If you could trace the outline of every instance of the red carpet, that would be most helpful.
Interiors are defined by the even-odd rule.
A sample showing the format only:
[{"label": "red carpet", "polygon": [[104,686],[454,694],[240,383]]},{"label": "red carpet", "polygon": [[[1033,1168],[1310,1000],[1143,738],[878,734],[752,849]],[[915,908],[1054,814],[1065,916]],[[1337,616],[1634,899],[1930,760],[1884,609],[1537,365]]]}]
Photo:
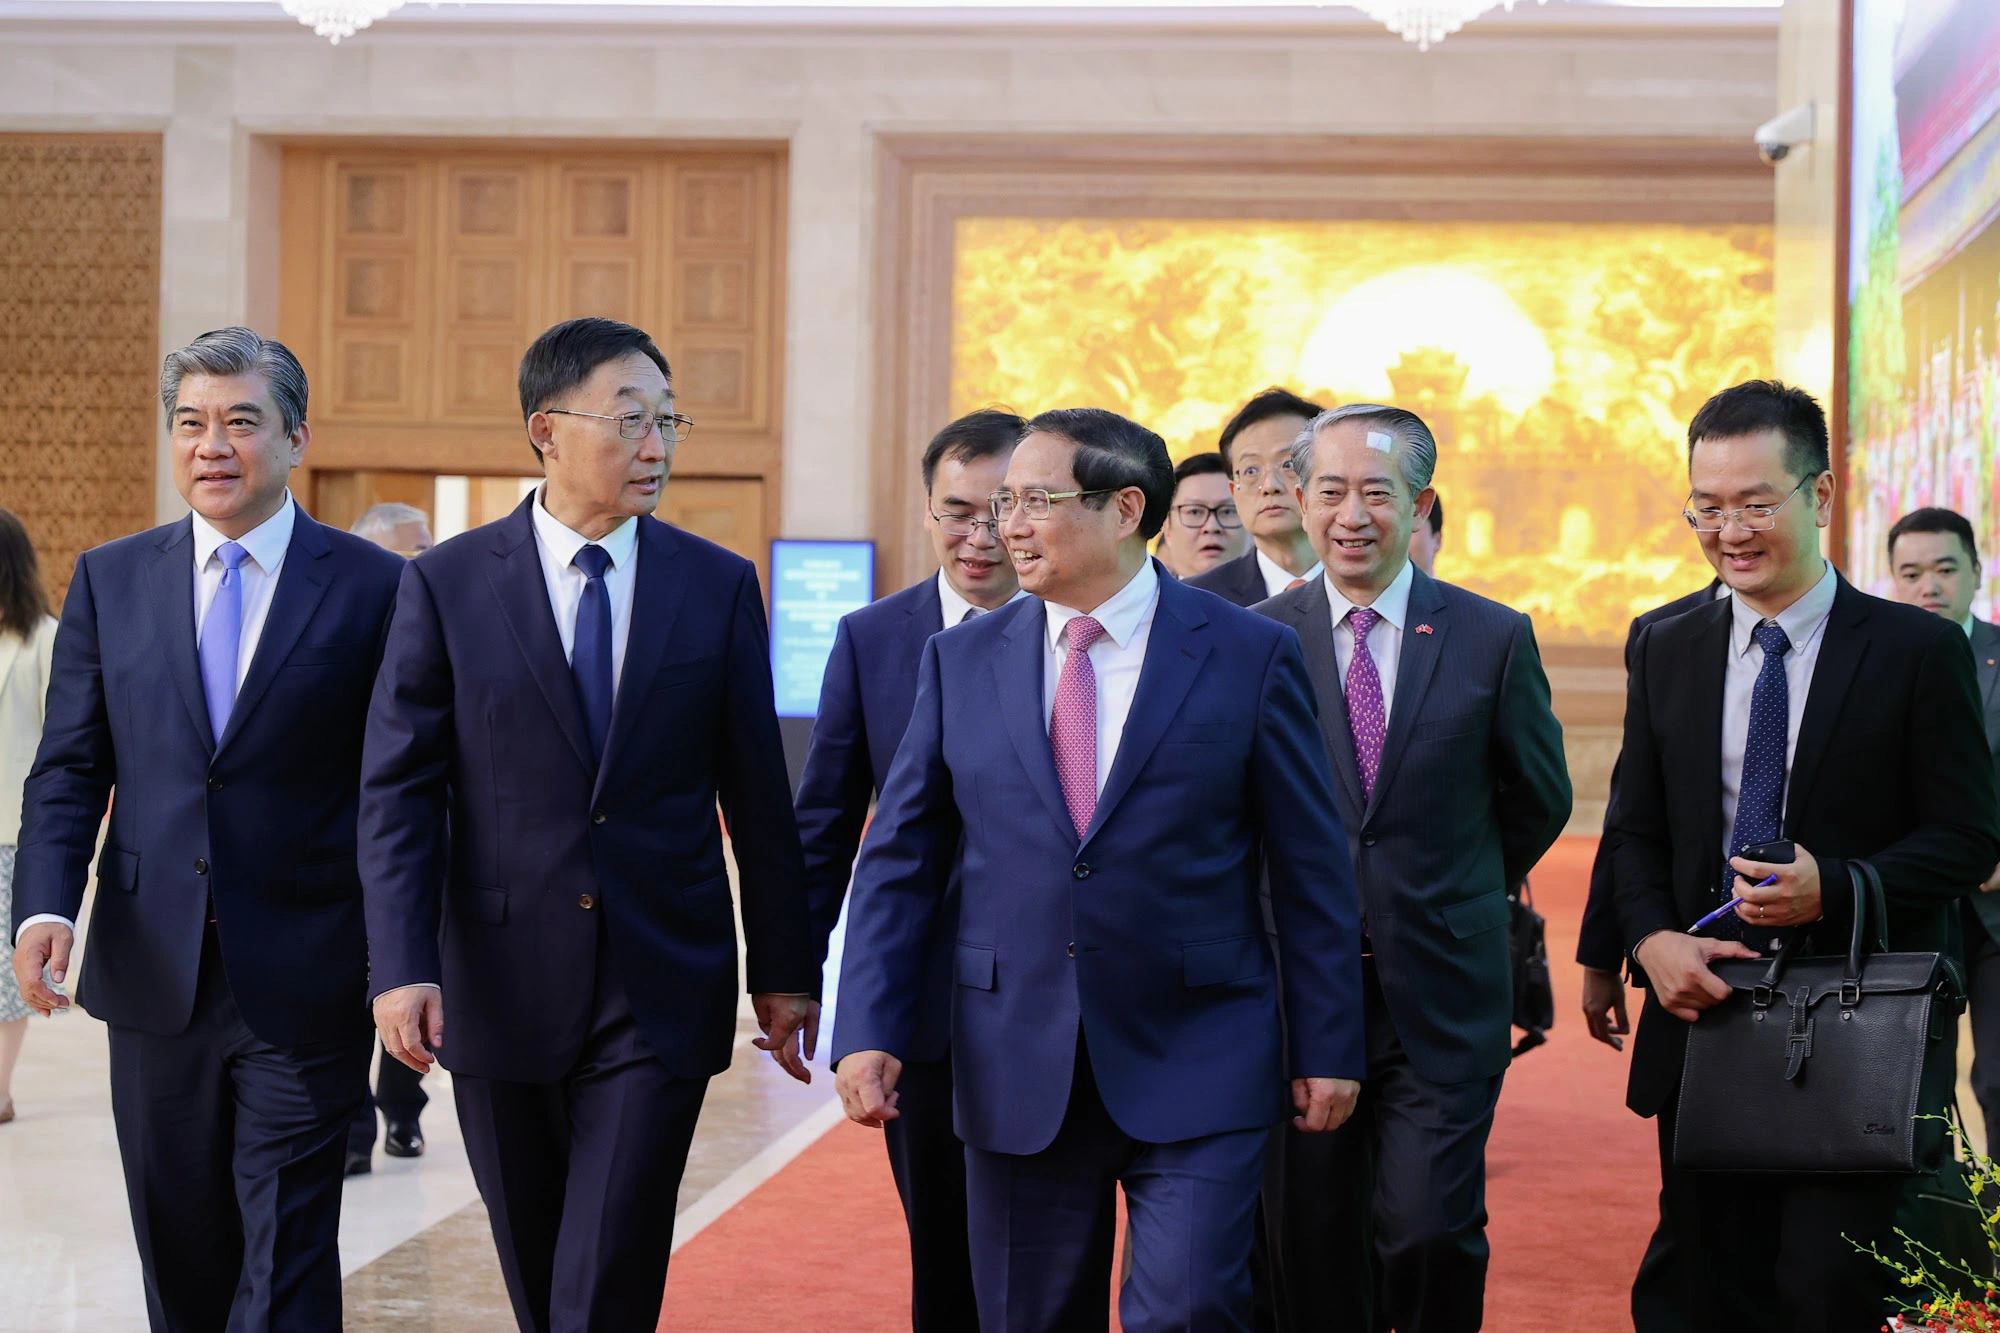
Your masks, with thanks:
[{"label": "red carpet", "polygon": [[[1555,1328],[1600,1331],[1629,1327],[1625,1294],[1654,1219],[1657,1173],[1652,1126],[1622,1108],[1625,1057],[1588,1039],[1577,1010],[1581,974],[1572,962],[1594,839],[1563,839],[1533,878],[1537,905],[1548,919],[1559,1019],[1549,1044],[1524,1056],[1509,1072],[1489,1152],[1492,1263],[1486,1327],[1504,1333]],[[881,1333],[908,1326],[908,1261],[901,1216],[878,1134],[842,1123],[687,1245],[674,1260],[660,1329],[686,1333],[818,1333],[821,1329]]]}]

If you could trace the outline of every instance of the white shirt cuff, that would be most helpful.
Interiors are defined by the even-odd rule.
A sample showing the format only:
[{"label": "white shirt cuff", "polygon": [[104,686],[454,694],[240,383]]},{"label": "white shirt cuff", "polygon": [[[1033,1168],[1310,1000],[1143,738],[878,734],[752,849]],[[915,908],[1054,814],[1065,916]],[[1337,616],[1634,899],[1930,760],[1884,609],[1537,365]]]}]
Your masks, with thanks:
[{"label": "white shirt cuff", "polygon": [[377,995],[377,1000],[382,996],[392,994],[400,990],[421,987],[441,990],[441,983],[409,983],[386,990]]},{"label": "white shirt cuff", "polygon": [[39,923],[48,922],[60,923],[75,934],[75,922],[58,914],[39,914],[29,917],[18,924],[14,941],[17,946],[22,935],[29,927]]}]

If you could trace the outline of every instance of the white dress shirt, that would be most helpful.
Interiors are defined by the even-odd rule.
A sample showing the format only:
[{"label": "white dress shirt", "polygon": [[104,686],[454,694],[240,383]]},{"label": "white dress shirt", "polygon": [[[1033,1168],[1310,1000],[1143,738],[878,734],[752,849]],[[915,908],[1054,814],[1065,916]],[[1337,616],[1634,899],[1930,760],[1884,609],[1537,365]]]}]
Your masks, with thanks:
[{"label": "white dress shirt", "polygon": [[[592,541],[563,524],[545,510],[546,483],[538,489],[531,510],[534,536],[554,617],[566,661],[573,658],[576,621],[587,576],[572,563],[578,551]],[[637,520],[628,517],[595,543],[605,550],[612,561],[604,576],[611,616],[614,699],[619,682],[631,624],[636,572]]]},{"label": "white dress shirt", "polygon": [[[1123,588],[1089,614],[1105,631],[1088,650],[1097,686],[1097,790],[1103,789],[1133,703],[1158,602],[1159,578],[1150,558]],[[1085,613],[1047,601],[1044,710],[1045,730],[1052,716],[1061,669],[1069,653],[1064,631],[1070,620]]]},{"label": "white dress shirt", "polygon": [[1309,582],[1322,572],[1323,566],[1317,562],[1302,574],[1295,575],[1272,559],[1259,547],[1254,547],[1260,573],[1264,580],[1267,597],[1274,597],[1290,588],[1294,582]]},{"label": "white dress shirt", "polygon": [[[954,589],[941,568],[936,577],[943,628],[949,629],[964,623],[972,612],[984,614],[987,609],[976,606],[965,599]],[[1009,600],[1009,604],[1028,595],[1024,590],[1018,588]]]},{"label": "white dress shirt", "polygon": [[[1382,689],[1385,727],[1393,706],[1399,657],[1408,618],[1408,604],[1414,576],[1414,564],[1406,561],[1400,572],[1375,600],[1371,608],[1380,614],[1368,637],[1369,651],[1375,662]],[[1329,575],[1325,581],[1333,622],[1333,637],[1341,687],[1345,693],[1349,668],[1354,656],[1355,638],[1352,626],[1345,618],[1356,606],[1339,591]]]},{"label": "white dress shirt", "polygon": [[[1764,620],[1737,597],[1731,605],[1730,649],[1724,678],[1721,763],[1723,827],[1729,830],[1733,844],[1736,810],[1741,786],[1753,690],[1764,661],[1764,653],[1753,632]],[[1798,741],[1799,730],[1825,628],[1839,583],[1830,563],[1820,580],[1775,619],[1792,645],[1784,660],[1788,694],[1788,712],[1784,802],[1789,804],[1791,768]]]},{"label": "white dress shirt", "polygon": [[[241,586],[241,615],[236,677],[239,692],[251,666],[268,614],[278,577],[288,551],[295,524],[296,508],[289,489],[278,512],[237,540],[247,553],[238,570]],[[225,568],[216,551],[230,540],[197,513],[190,515],[194,542],[194,587],[192,608],[197,646]],[[57,922],[74,931],[75,922],[58,914],[36,914],[21,921],[16,929],[16,942],[27,928],[40,922]]]}]

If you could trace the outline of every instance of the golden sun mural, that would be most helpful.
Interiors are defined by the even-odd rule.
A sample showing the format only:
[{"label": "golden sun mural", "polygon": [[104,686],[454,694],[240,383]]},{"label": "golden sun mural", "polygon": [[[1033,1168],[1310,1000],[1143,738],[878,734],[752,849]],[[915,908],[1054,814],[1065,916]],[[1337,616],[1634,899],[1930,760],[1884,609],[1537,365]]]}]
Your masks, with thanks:
[{"label": "golden sun mural", "polygon": [[1219,428],[1247,396],[1273,383],[1288,386],[1326,405],[1362,400],[1396,403],[1423,414],[1441,443],[1436,485],[1448,508],[1440,576],[1529,612],[1545,641],[1617,644],[1631,616],[1701,584],[1711,575],[1679,513],[1685,493],[1684,431],[1691,414],[1718,388],[1769,372],[1773,338],[1770,228],[1610,224],[966,219],[956,225],[951,401],[956,412],[1000,402],[1027,413],[1053,406],[1102,405],[1159,430],[1176,458],[1213,447]]}]

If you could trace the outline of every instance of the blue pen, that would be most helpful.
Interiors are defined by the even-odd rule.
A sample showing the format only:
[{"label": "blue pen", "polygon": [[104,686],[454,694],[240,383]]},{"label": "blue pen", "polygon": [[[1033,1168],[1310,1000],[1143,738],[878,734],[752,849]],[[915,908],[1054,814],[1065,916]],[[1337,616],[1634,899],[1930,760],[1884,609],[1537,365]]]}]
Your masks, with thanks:
[{"label": "blue pen", "polygon": [[[1739,897],[1733,897],[1728,903],[1703,917],[1688,929],[1687,933],[1695,934],[1734,911],[1744,901]],[[1776,876],[1772,874],[1755,887],[1766,887],[1776,883]]]}]

